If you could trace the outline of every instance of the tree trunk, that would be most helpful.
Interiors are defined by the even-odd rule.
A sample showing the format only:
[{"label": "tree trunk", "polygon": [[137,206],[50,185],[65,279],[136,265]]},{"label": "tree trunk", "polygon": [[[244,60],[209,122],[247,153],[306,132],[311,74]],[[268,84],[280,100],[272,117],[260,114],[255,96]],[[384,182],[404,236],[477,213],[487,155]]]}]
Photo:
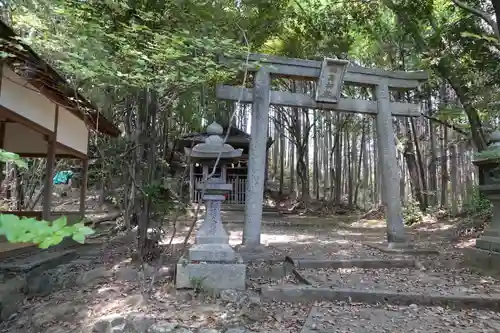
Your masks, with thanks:
[{"label": "tree trunk", "polygon": [[406,125],[407,129],[406,142],[404,153],[404,155],[408,169],[410,180],[412,186],[414,198],[418,201],[420,209],[423,211],[426,207],[424,201],[422,191],[420,184],[417,161],[415,156],[413,139],[411,133],[411,129],[408,119]]},{"label": "tree trunk", "polygon": [[438,192],[437,187],[437,163],[438,159],[437,154],[436,131],[436,126],[430,121],[428,121],[430,140],[430,161],[428,170],[429,174],[429,189],[431,201],[430,202],[432,206],[436,206],[438,204],[437,195]]},{"label": "tree trunk", "polygon": [[[320,153],[318,147],[318,135],[319,135],[317,126],[314,127],[313,136],[313,192],[315,193],[316,199],[317,200],[319,200],[320,196],[319,187],[319,160],[318,156]],[[316,118],[318,115],[316,110],[313,111],[313,116],[314,122],[316,122]]]},{"label": "tree trunk", "polygon": [[456,147],[455,143],[452,142],[449,147],[450,157],[450,167],[451,189],[451,214],[455,217],[458,213],[458,187],[457,183],[458,179],[457,154]]},{"label": "tree trunk", "polygon": [[422,206],[424,212],[428,206],[427,186],[424,169],[422,156],[419,143],[417,130],[416,128],[414,118],[409,119],[411,126],[411,130],[413,134],[413,138],[418,166],[419,175],[422,197],[422,201],[423,199]]},{"label": "tree trunk", "polygon": [[[285,160],[286,153],[285,146],[285,136],[282,128],[279,133],[280,153],[280,162],[279,191],[280,195],[283,195],[284,187],[284,182]],[[285,115],[284,112],[279,112],[278,116],[280,119],[280,123],[283,124]]]},{"label": "tree trunk", "polygon": [[448,207],[448,196],[447,198],[448,190],[448,158],[447,154],[448,140],[448,128],[444,125],[442,129],[443,131],[443,137],[441,145],[441,198],[440,205],[443,209]]},{"label": "tree trunk", "polygon": [[336,117],[336,128],[334,148],[335,152],[335,159],[334,180],[335,184],[334,185],[334,198],[336,206],[340,206],[341,202],[342,190],[342,161],[343,163],[342,154],[342,144],[343,138],[341,128],[341,116],[337,112]]},{"label": "tree trunk", "polygon": [[497,31],[500,31],[500,0],[491,0],[492,5],[495,13],[496,22],[497,26]]}]

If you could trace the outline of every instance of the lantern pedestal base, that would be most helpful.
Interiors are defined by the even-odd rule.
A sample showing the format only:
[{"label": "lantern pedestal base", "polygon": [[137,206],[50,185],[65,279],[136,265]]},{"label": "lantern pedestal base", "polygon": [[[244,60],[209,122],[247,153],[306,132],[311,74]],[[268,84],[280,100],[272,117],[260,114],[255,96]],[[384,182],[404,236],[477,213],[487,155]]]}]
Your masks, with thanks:
[{"label": "lantern pedestal base", "polygon": [[203,288],[206,290],[213,290],[217,291],[230,289],[239,290],[245,290],[246,284],[246,265],[242,263],[241,258],[237,258],[233,263],[224,262],[224,263],[190,261],[186,258],[181,258],[178,263],[176,269],[176,289],[198,289]]},{"label": "lantern pedestal base", "polygon": [[[485,230],[483,235],[477,239],[475,247],[465,249],[465,259],[468,264],[482,271],[491,272],[495,274],[500,273],[500,230],[498,227],[498,216],[497,219],[491,223],[490,227]],[[496,204],[499,202],[493,202]]]},{"label": "lantern pedestal base", "polygon": [[236,253],[229,244],[196,244],[189,249],[189,258],[191,261],[224,262],[234,262]]},{"label": "lantern pedestal base", "polygon": [[485,250],[475,247],[471,247],[463,250],[465,262],[469,266],[479,270],[480,272],[490,274],[500,274],[500,252]]},{"label": "lantern pedestal base", "polygon": [[484,250],[489,251],[500,253],[500,237],[490,236],[486,235],[489,233],[485,230],[485,234],[476,240],[476,248]]},{"label": "lantern pedestal base", "polygon": [[500,253],[500,199],[498,194],[493,194],[489,193],[484,196],[491,201],[493,205],[492,210],[492,219],[490,224],[485,230],[482,236],[476,240],[476,248],[484,250],[489,251]]}]

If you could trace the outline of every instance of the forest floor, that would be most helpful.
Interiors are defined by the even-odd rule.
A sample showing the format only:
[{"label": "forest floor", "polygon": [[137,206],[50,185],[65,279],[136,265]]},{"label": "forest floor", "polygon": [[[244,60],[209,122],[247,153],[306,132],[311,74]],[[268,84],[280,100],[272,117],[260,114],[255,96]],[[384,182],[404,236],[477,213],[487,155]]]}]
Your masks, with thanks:
[{"label": "forest floor", "polygon": [[[130,261],[131,237],[119,237],[113,242],[102,241],[80,248],[78,262],[82,282],[79,286],[53,292],[49,296],[27,299],[18,313],[0,325],[0,332],[53,333],[74,332],[119,333],[123,332],[230,333],[265,332],[302,333],[325,332],[500,332],[500,312],[476,309],[456,310],[445,307],[430,307],[413,304],[407,306],[373,305],[350,302],[312,302],[292,303],[262,300],[258,291],[263,285],[296,284],[293,277],[252,276],[248,278],[249,289],[244,293],[225,293],[216,298],[208,293],[176,290],[171,275],[175,252],[161,262],[139,270]],[[500,281],[493,277],[474,273],[463,267],[461,248],[473,244],[471,239],[457,239],[453,229],[454,221],[427,221],[409,229],[412,239],[418,246],[439,249],[440,255],[418,257],[425,270],[408,268],[374,269],[335,269],[301,270],[302,274],[314,285],[352,288],[362,290],[381,288],[405,292],[436,293],[460,293],[470,295],[500,295]],[[299,216],[265,216],[261,241],[281,257],[285,256],[322,259],[377,258],[394,257],[365,246],[364,242],[382,241],[386,234],[382,220],[359,220],[355,217],[322,218]],[[241,212],[224,213],[224,220],[233,222],[226,225],[232,245],[240,244],[243,217]],[[186,217],[173,243],[180,244],[191,220]],[[155,270],[155,280],[150,279]]]}]

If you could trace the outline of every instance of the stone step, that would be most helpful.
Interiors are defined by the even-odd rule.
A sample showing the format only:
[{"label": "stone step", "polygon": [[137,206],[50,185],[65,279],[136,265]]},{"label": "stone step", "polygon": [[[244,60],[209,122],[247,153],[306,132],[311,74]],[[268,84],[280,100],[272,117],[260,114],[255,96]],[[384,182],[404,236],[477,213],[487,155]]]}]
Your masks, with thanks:
[{"label": "stone step", "polygon": [[484,250],[496,252],[500,252],[500,237],[484,236],[482,236],[476,240],[476,247]]},{"label": "stone step", "polygon": [[60,247],[56,247],[48,250],[38,250],[21,254],[5,259],[0,262],[0,322],[6,320],[17,311],[18,307],[26,296],[45,295],[51,292],[56,284],[52,283],[54,279],[59,279],[61,275],[57,272],[58,267],[63,267],[71,262],[76,256],[76,251],[72,249],[64,249]]},{"label": "stone step", "polygon": [[458,311],[440,308],[422,308],[413,304],[408,307],[387,308],[367,307],[352,305],[333,305],[314,306],[311,310],[301,333],[320,333],[341,332],[364,333],[395,332],[419,332],[438,333],[449,331],[465,333],[480,332],[498,332],[499,323],[486,316],[486,320],[481,316],[471,316]]},{"label": "stone step", "polygon": [[61,251],[56,249],[57,250],[43,250],[39,252],[25,254],[9,258],[0,262],[0,274],[17,273],[27,273],[36,269],[41,271],[51,269],[69,262],[76,257],[76,250],[65,250]]},{"label": "stone step", "polygon": [[288,260],[292,261],[293,265],[298,269],[319,269],[324,268],[328,269],[351,268],[374,269],[384,269],[407,268],[412,268],[419,267],[420,263],[414,259],[399,258],[391,259],[367,258],[332,259],[320,259],[313,257],[300,257],[298,258],[288,257]]},{"label": "stone step", "polygon": [[357,302],[371,304],[380,304],[409,305],[414,304],[424,306],[446,306],[454,308],[465,308],[486,309],[497,311],[500,307],[500,295],[477,294],[473,295],[463,294],[426,293],[416,292],[400,292],[389,290],[363,290],[346,288],[324,287],[317,287],[305,285],[282,284],[284,285],[267,285],[261,288],[261,292],[263,299],[288,302],[331,302],[335,301],[350,302]]},{"label": "stone step", "polygon": [[453,272],[442,271],[434,272],[430,270],[426,271],[424,267],[420,268],[414,267],[386,267],[374,268],[352,267],[338,268],[335,264],[328,268],[323,268],[319,269],[311,268],[298,269],[299,273],[314,286],[346,289],[348,288],[367,291],[376,290],[383,290],[406,291],[411,287],[411,291],[426,294],[440,293],[473,295],[484,294],[500,296],[500,286],[492,281],[480,276],[463,272],[458,276]]}]

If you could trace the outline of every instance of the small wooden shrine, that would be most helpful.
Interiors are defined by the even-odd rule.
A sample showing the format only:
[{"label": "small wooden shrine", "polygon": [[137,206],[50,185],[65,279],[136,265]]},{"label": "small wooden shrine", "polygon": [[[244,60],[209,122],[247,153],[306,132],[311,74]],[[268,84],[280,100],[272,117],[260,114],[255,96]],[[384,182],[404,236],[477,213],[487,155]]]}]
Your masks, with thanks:
[{"label": "small wooden shrine", "polygon": [[[245,202],[248,168],[249,147],[251,135],[235,127],[231,126],[228,138],[226,142],[236,149],[243,149],[242,156],[238,162],[226,165],[226,182],[233,185],[233,190],[229,193],[225,204],[239,205],[243,205]],[[198,183],[200,183],[207,175],[203,173],[203,167],[198,163],[190,164],[189,176],[188,180],[190,197],[191,202],[197,203],[201,202],[201,196],[200,192],[195,190]],[[205,142],[205,139],[210,135],[204,132],[198,133],[191,133],[181,136],[176,143],[175,150],[179,152],[184,152],[185,147],[190,148],[199,143]],[[225,137],[229,126],[223,126],[223,132],[222,137]],[[220,167],[218,167],[214,176],[220,177],[221,171]],[[268,138],[267,149],[272,145],[273,141],[271,138]],[[266,161],[266,171],[267,169],[267,159]]]}]

